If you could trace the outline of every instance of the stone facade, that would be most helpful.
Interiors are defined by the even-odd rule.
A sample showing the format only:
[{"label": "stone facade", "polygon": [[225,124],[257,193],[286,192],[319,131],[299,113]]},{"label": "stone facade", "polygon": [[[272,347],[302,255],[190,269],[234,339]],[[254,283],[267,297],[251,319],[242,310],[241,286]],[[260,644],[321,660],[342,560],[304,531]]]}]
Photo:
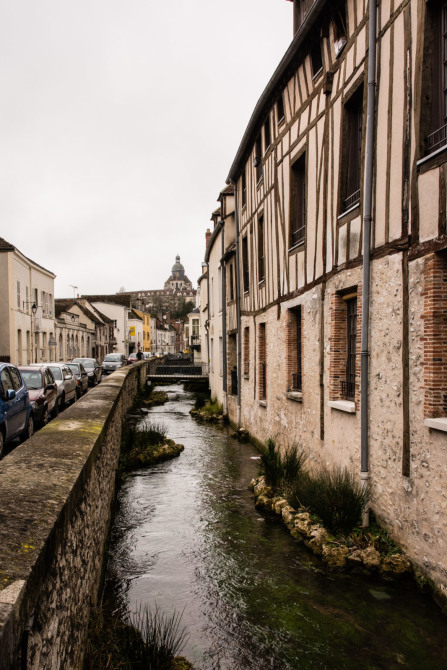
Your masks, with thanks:
[{"label": "stone facade", "polygon": [[81,668],[90,607],[96,601],[103,564],[104,549],[109,527],[124,416],[132,404],[139,386],[145,383],[147,363],[142,362],[118,371],[69,409],[0,462],[0,505],[1,513],[0,536],[0,670],[9,670],[22,667],[38,670]]}]

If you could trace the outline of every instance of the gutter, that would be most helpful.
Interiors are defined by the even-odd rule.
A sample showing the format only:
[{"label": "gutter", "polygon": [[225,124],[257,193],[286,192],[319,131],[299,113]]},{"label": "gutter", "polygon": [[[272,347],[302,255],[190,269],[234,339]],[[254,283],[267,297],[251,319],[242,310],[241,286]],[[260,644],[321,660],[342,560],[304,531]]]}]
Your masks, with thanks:
[{"label": "gutter", "polygon": [[[375,136],[376,76],[376,44],[377,0],[369,0],[369,25],[368,70],[367,117],[365,156],[364,191],[363,238],[363,266],[361,342],[361,476],[362,486],[366,488],[370,477],[369,467],[369,355],[370,280],[371,248],[372,200],[373,191]],[[363,518],[363,526],[369,525],[369,511],[365,510]]]},{"label": "gutter", "polygon": [[327,0],[315,0],[299,29],[257,103],[252,114],[227,178],[226,183],[233,183],[236,192],[236,184],[255,139],[260,124],[264,119],[265,114],[275,101],[278,96],[278,90],[286,73],[293,65],[299,50],[327,4]]}]

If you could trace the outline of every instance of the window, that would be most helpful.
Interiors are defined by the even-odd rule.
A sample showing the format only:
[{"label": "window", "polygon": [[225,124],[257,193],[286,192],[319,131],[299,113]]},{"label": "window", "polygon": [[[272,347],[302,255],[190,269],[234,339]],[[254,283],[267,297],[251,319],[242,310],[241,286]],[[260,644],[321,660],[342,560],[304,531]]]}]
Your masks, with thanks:
[{"label": "window", "polygon": [[222,376],[223,374],[223,339],[220,335],[219,340],[219,375]]},{"label": "window", "polygon": [[267,375],[266,352],[266,324],[264,323],[259,324],[258,337],[258,392],[259,400],[265,400],[267,393]]},{"label": "window", "polygon": [[33,290],[33,302],[37,307],[38,305],[38,291],[35,287]]},{"label": "window", "polygon": [[234,301],[234,265],[232,262],[229,266],[229,296],[230,302]]},{"label": "window", "polygon": [[21,376],[18,370],[14,367],[10,367],[8,368],[10,373],[13,385],[13,388],[17,393],[23,385],[23,384]]},{"label": "window", "polygon": [[290,200],[290,236],[289,245],[291,249],[305,240],[306,224],[306,162],[304,153],[292,166],[291,171]]},{"label": "window", "polygon": [[265,281],[265,239],[264,222],[264,218],[261,214],[258,219],[258,281],[261,282]]},{"label": "window", "polygon": [[335,54],[337,56],[342,52],[347,42],[347,32],[346,11],[344,3],[343,4],[338,11],[336,11],[332,20],[333,38],[333,42]]},{"label": "window", "polygon": [[243,273],[243,285],[244,291],[246,294],[249,290],[249,265],[248,242],[248,234],[242,240],[242,251]]},{"label": "window", "polygon": [[222,309],[222,267],[218,267],[218,299],[219,313],[221,313]]},{"label": "window", "polygon": [[0,378],[0,382],[2,394],[3,399],[6,399],[8,390],[13,390],[13,386],[12,381],[7,368],[6,367],[1,371]]},{"label": "window", "polygon": [[21,292],[20,281],[17,281],[17,306],[20,310],[21,304]]},{"label": "window", "polygon": [[358,393],[357,382],[360,376],[360,360],[358,348],[360,343],[357,336],[357,323],[360,318],[359,299],[360,291],[357,287],[341,293],[333,293],[331,308],[330,352],[329,391],[330,400],[357,400]]},{"label": "window", "polygon": [[246,174],[246,170],[244,166],[244,168],[241,177],[241,184],[242,196],[241,200],[242,204],[242,207],[246,206],[247,198]]},{"label": "window", "polygon": [[259,182],[263,176],[262,153],[262,142],[261,135],[258,135],[255,145],[255,149],[254,166],[256,170],[256,181]]},{"label": "window", "polygon": [[319,40],[315,40],[311,47],[310,54],[312,69],[312,74],[314,78],[322,71],[323,67],[321,47],[321,44]]},{"label": "window", "polygon": [[30,308],[29,299],[29,288],[27,285],[25,288],[26,295],[25,308],[25,309],[28,313]]},{"label": "window", "polygon": [[271,144],[271,136],[270,121],[270,117],[267,117],[267,118],[264,124],[264,153],[267,152],[267,151]]},{"label": "window", "polygon": [[285,119],[284,104],[283,99],[283,95],[282,92],[276,103],[277,117],[277,122],[279,126]]},{"label": "window", "polygon": [[298,307],[288,310],[287,319],[286,343],[287,351],[287,386],[289,391],[302,391],[302,310],[300,305]]},{"label": "window", "polygon": [[355,205],[360,201],[361,167],[362,132],[363,110],[363,86],[349,99],[345,106],[344,119],[344,134],[343,139],[344,149],[342,153],[342,165],[341,170],[342,180],[341,203],[341,212],[346,211]]},{"label": "window", "polygon": [[249,327],[245,327],[243,335],[243,373],[245,377],[249,377],[250,363],[250,331]]},{"label": "window", "polygon": [[431,116],[429,126],[429,133],[426,139],[426,153],[430,153],[444,146],[447,142],[447,3],[440,3],[430,2],[427,18],[427,27],[430,34],[426,33],[427,48],[431,50],[430,59],[431,81],[431,102]]},{"label": "window", "polygon": [[424,381],[424,418],[447,418],[447,412],[447,263],[447,252],[429,254],[424,260],[424,304],[423,335],[424,357],[423,365]]},{"label": "window", "polygon": [[357,328],[357,298],[355,297],[346,300],[347,316],[347,332],[346,336],[347,346],[346,377],[345,384],[342,380],[342,395],[347,398],[354,399],[355,395],[356,367]]}]

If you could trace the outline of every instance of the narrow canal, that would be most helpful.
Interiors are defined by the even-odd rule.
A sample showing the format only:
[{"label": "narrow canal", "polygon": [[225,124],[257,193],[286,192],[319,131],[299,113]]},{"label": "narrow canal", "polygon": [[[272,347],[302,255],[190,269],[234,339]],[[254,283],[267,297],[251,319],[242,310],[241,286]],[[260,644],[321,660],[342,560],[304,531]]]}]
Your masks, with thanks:
[{"label": "narrow canal", "polygon": [[447,668],[447,620],[430,598],[419,593],[411,580],[386,582],[371,577],[328,573],[317,558],[293,539],[277,520],[266,517],[255,510],[253,496],[247,485],[259,470],[258,454],[251,445],[239,443],[230,437],[231,430],[196,423],[189,415],[195,397],[177,385],[163,388],[171,399],[163,406],[152,409],[146,420],[165,424],[169,437],[186,446],[179,458],[138,472],[127,480],[120,491],[118,511],[113,531],[107,579],[108,590],[113,589],[115,602],[134,611],[140,606],[157,604],[166,615],[183,611],[182,623],[189,631],[189,641],[182,653],[200,670],[276,670],[326,668],[344,669]]}]

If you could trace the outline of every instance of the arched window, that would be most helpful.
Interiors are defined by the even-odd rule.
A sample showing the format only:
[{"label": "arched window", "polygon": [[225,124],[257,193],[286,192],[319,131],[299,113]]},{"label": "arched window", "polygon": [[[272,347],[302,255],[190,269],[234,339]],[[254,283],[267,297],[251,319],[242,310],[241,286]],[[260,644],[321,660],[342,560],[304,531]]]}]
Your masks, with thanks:
[{"label": "arched window", "polygon": [[59,360],[63,360],[63,338],[61,333],[59,336]]}]

